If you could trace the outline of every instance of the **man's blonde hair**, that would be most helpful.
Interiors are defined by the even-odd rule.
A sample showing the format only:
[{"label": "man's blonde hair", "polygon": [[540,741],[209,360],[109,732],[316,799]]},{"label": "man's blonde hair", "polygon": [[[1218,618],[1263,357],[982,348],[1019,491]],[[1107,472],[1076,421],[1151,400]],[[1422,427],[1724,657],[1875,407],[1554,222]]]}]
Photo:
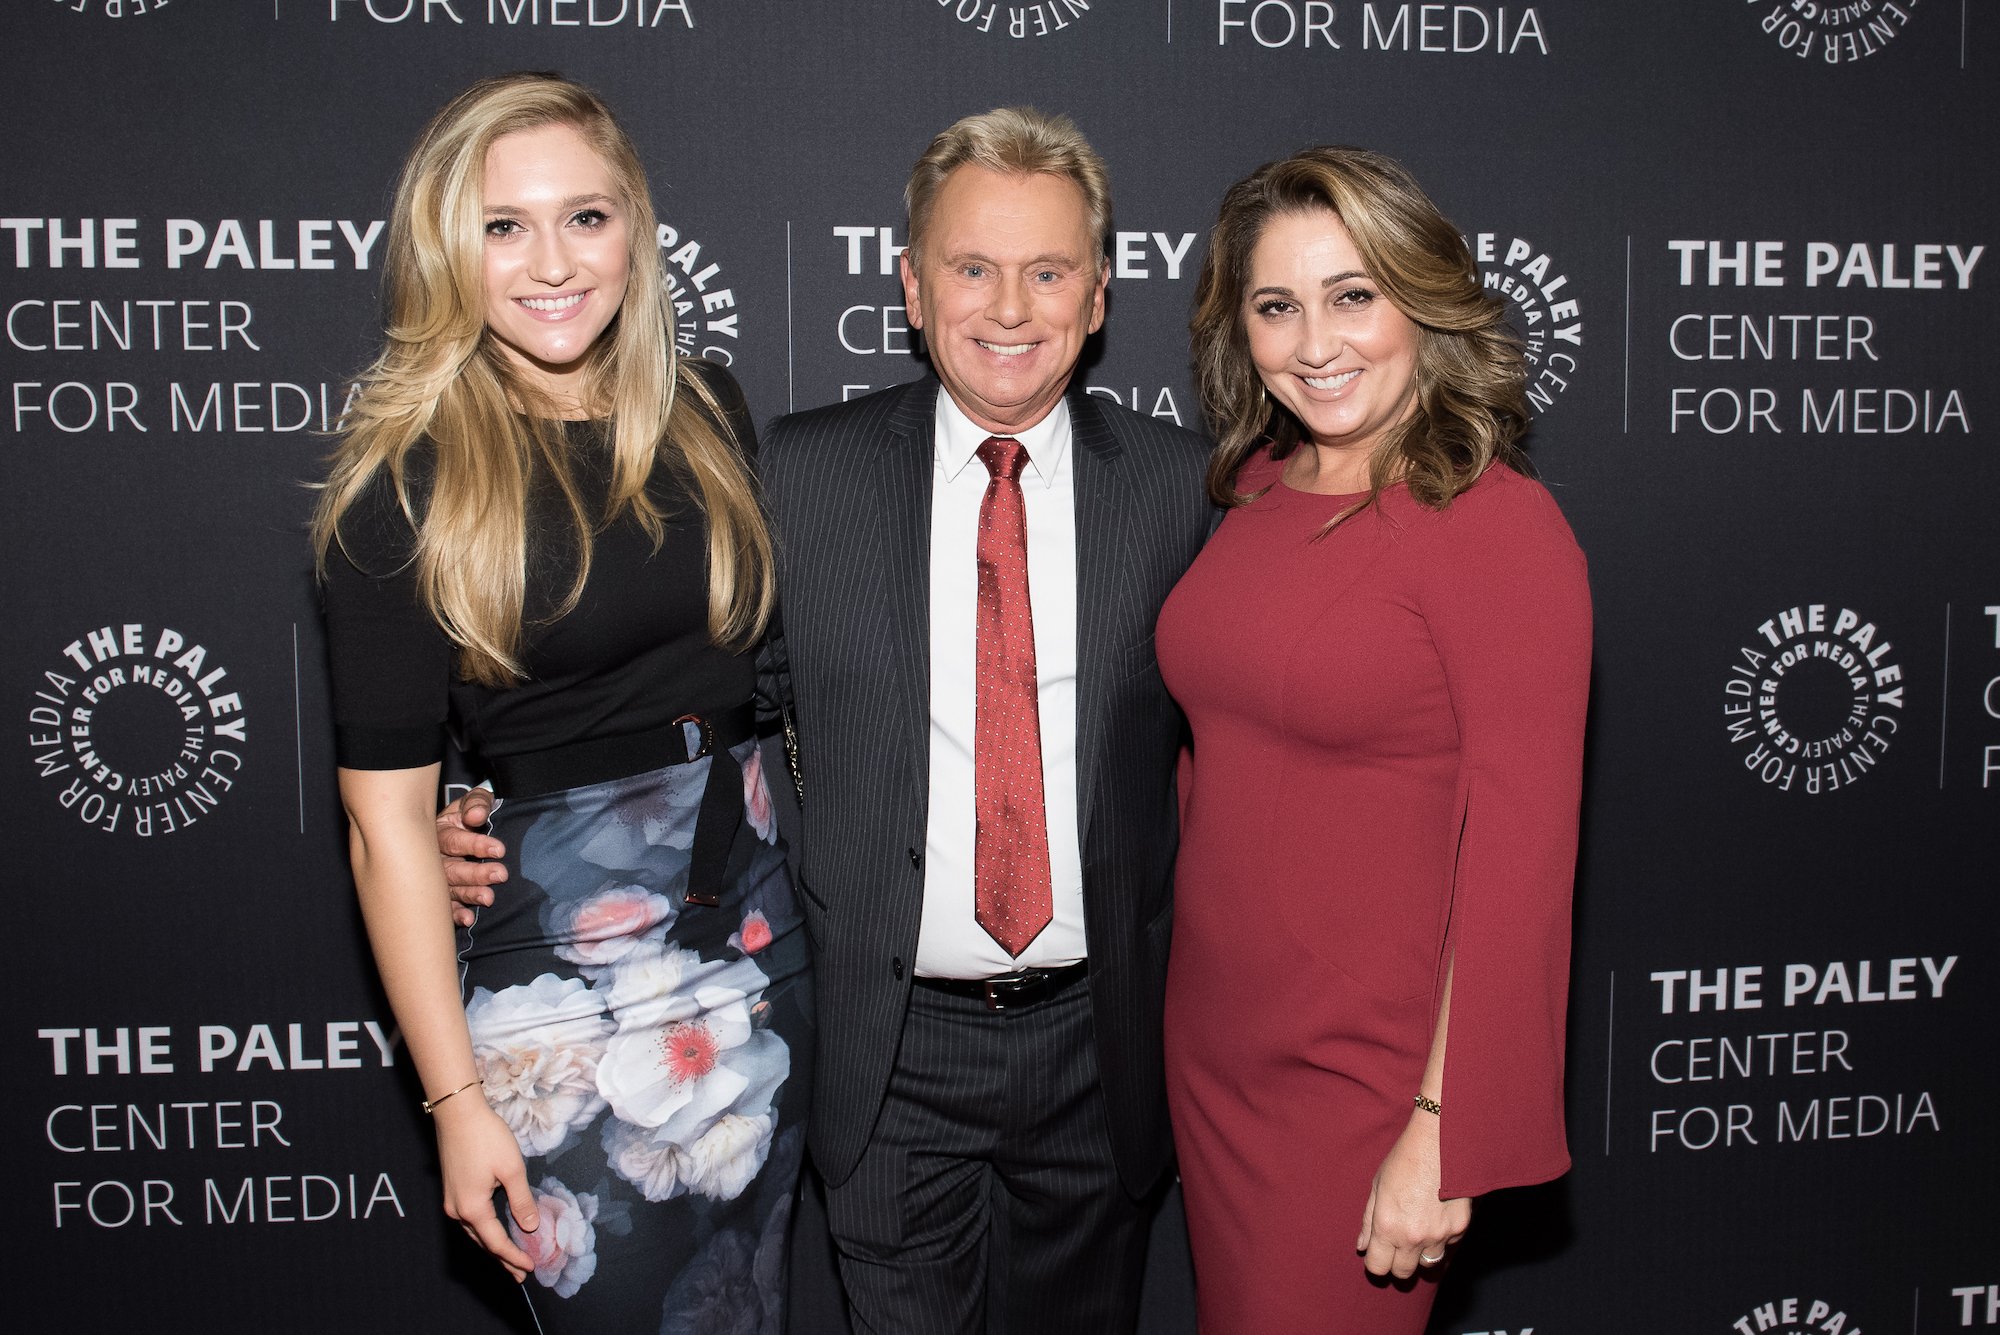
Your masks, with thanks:
[{"label": "man's blonde hair", "polygon": [[1101,273],[1112,217],[1108,175],[1102,159],[1067,116],[1050,116],[1028,107],[1005,107],[963,118],[936,136],[916,163],[904,194],[908,213],[908,249],[913,261],[919,256],[936,196],[946,178],[960,166],[973,165],[1004,174],[1047,174],[1075,183],[1084,196],[1090,227],[1097,244],[1094,259]]}]

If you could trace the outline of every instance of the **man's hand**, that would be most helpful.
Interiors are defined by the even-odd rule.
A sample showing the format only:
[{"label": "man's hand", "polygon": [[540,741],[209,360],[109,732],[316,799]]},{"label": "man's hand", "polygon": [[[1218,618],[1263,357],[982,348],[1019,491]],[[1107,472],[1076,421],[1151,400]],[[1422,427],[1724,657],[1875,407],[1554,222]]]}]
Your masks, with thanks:
[{"label": "man's hand", "polygon": [[486,825],[495,799],[491,791],[476,787],[439,813],[436,819],[438,849],[443,860],[446,883],[453,902],[453,921],[460,927],[472,927],[477,908],[492,905],[494,895],[490,887],[507,879],[506,869],[497,861],[474,861],[470,859],[500,859],[506,850],[500,840],[477,833],[473,827]]}]

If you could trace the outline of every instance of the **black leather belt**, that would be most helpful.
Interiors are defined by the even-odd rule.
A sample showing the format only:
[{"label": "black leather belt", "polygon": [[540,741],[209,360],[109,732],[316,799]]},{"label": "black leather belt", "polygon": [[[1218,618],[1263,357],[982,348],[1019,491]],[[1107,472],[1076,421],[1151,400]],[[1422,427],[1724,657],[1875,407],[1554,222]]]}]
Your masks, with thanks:
[{"label": "black leather belt", "polygon": [[754,715],[749,705],[710,716],[684,715],[651,732],[572,744],[551,751],[491,759],[490,766],[497,790],[502,796],[538,795],[709,758],[711,764],[698,809],[691,849],[686,905],[718,907],[727,878],[729,858],[744,817],[743,773],[729,749],[753,736]]},{"label": "black leather belt", "polygon": [[920,976],[914,979],[915,985],[931,991],[982,1000],[990,1010],[1003,1010],[1031,1006],[1056,997],[1087,976],[1088,961],[1080,961],[1070,965],[1051,969],[1023,969],[1012,973],[981,979],[955,979]]},{"label": "black leather belt", "polygon": [[544,751],[485,758],[497,792],[504,797],[530,797],[644,773],[665,766],[688,763],[707,755],[724,753],[753,735],[754,716],[751,707],[744,706],[705,716],[684,715],[667,724],[645,732],[574,742]]}]

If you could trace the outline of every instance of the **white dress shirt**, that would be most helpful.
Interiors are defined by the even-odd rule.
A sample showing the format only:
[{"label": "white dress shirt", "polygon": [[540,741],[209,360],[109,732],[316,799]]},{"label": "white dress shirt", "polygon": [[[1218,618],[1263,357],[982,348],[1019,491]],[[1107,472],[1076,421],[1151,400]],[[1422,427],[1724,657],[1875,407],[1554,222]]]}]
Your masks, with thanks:
[{"label": "white dress shirt", "polygon": [[930,767],[923,909],[915,972],[922,977],[981,978],[1026,967],[1060,966],[1086,957],[1076,780],[1077,590],[1075,506],[1069,408],[1061,399],[1042,421],[1016,435],[1029,457],[1020,477],[1025,502],[1029,595],[1033,618],[1053,919],[1018,957],[1011,957],[974,919],[977,540],[979,511],[990,475],[975,453],[991,433],[976,426],[941,389],[936,408],[930,560]]}]

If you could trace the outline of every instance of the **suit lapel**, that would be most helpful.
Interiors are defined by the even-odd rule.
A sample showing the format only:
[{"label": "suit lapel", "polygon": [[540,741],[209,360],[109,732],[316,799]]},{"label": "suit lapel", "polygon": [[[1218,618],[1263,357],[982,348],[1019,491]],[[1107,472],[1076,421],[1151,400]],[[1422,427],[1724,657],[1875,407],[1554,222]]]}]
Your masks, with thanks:
[{"label": "suit lapel", "polygon": [[872,494],[879,499],[883,540],[885,606],[889,621],[886,645],[888,698],[885,713],[893,734],[884,739],[886,754],[907,758],[906,783],[912,783],[921,807],[928,788],[930,632],[929,628],[930,536],[937,380],[928,377],[911,385],[890,417],[888,429],[872,462]]},{"label": "suit lapel", "polygon": [[1087,393],[1073,393],[1069,399],[1072,429],[1077,555],[1077,769],[1079,836],[1088,857],[1089,833],[1107,733],[1108,703],[1118,665],[1117,629],[1128,622],[1116,613],[1129,595],[1128,518],[1132,511],[1128,461],[1102,410]]}]

